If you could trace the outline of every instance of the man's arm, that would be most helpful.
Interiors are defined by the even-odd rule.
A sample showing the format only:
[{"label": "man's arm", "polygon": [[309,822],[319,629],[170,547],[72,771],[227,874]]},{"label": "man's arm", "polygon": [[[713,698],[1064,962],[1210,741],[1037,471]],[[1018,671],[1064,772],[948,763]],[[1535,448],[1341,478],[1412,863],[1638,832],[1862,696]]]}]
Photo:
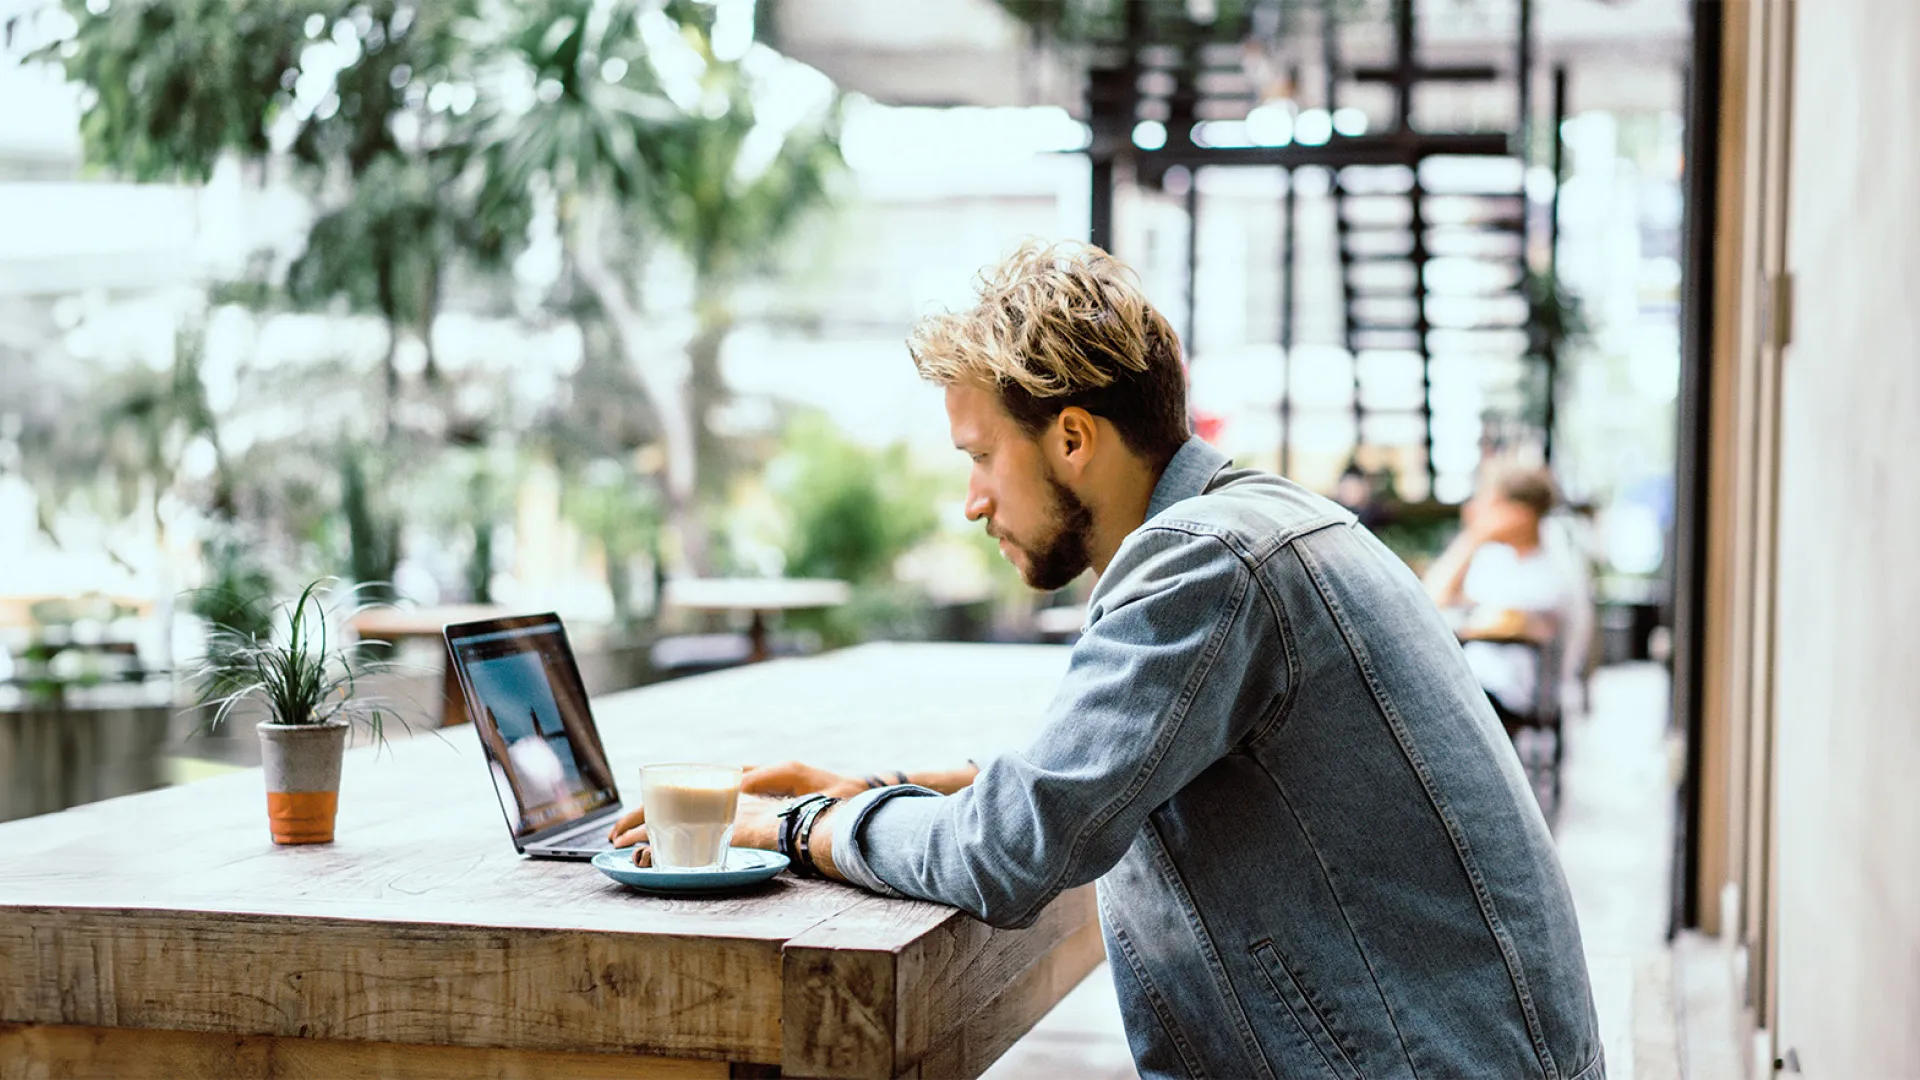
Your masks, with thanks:
[{"label": "man's arm", "polygon": [[1288,664],[1279,654],[1272,603],[1241,559],[1216,537],[1160,526],[1130,540],[1108,573],[1115,593],[1096,599],[1094,622],[1080,642],[1040,737],[1025,753],[1000,756],[970,786],[949,797],[901,787],[866,792],[829,810],[816,821],[811,842],[817,864],[830,875],[880,891],[951,904],[997,926],[1026,926],[1061,890],[1093,880],[1121,859],[1151,813],[1224,755],[1283,699]]},{"label": "man's arm", "polygon": [[742,780],[742,794],[782,797],[819,793],[845,798],[872,788],[904,784],[924,787],[943,794],[952,794],[969,785],[978,773],[978,766],[970,761],[957,767],[908,771],[891,769],[856,777],[843,776],[796,761],[789,761],[777,765],[749,767]]},{"label": "man's arm", "polygon": [[1474,557],[1487,541],[1469,526],[1460,532],[1430,567],[1423,581],[1429,596],[1439,608],[1459,606],[1467,600],[1462,589]]},{"label": "man's arm", "polygon": [[[735,831],[732,841],[735,845],[776,850],[778,833],[777,814],[794,796],[825,794],[844,799],[869,790],[903,784],[951,795],[971,784],[981,770],[971,760],[961,766],[912,772],[895,771],[862,778],[849,778],[797,762],[749,767],[742,781],[742,800],[736,815]],[[628,847],[647,840],[644,807],[637,807],[623,815],[611,828],[607,839],[616,847]],[[814,840],[824,851],[830,840],[821,827],[832,808],[816,822]],[[830,865],[816,855],[824,870]]]}]

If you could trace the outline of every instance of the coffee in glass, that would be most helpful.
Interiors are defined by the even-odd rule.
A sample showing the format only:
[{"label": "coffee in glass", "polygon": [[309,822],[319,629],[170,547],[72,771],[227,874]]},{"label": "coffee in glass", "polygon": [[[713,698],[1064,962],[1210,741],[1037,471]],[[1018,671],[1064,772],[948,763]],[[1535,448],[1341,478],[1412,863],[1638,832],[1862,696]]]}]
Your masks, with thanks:
[{"label": "coffee in glass", "polygon": [[675,763],[644,766],[641,777],[641,802],[644,809],[653,867],[683,870],[723,869],[735,818],[743,769],[738,766]]}]

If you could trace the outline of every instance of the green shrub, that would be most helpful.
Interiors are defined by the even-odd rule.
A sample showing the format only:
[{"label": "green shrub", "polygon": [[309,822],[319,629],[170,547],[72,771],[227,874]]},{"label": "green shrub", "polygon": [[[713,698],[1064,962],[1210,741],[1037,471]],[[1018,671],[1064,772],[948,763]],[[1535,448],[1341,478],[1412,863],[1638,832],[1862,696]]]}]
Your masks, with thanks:
[{"label": "green shrub", "polygon": [[907,448],[899,444],[878,451],[852,441],[820,414],[801,414],[788,427],[780,454],[769,467],[769,481],[790,521],[783,543],[785,576],[833,578],[850,582],[855,592],[847,606],[829,611],[796,613],[785,620],[789,627],[817,632],[827,645],[843,645],[875,638],[926,637],[931,619],[930,604],[916,591],[894,582],[894,565],[901,556],[934,534],[938,525],[938,485],[913,467]]}]

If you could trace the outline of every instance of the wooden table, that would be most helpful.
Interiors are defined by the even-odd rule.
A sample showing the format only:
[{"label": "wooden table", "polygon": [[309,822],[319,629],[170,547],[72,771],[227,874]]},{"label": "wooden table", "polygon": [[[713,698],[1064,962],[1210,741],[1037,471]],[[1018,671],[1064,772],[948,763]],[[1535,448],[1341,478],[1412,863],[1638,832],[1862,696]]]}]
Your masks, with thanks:
[{"label": "wooden table", "polygon": [[[268,840],[260,775],[250,771],[0,826],[0,1076],[631,1077],[952,1077],[976,1075],[1103,959],[1090,887],[1064,894],[1026,931],[997,931],[941,905],[879,898],[842,885],[780,877],[752,894],[708,900],[651,898],[613,883],[583,863],[529,861],[513,854],[476,741],[459,731],[419,736],[378,757],[368,748],[348,752],[336,844],[275,849]],[[1065,649],[1019,646],[894,645],[763,664],[604,697],[594,705],[617,776],[631,795],[639,765],[657,759],[765,760],[795,754],[847,771],[924,766],[991,754],[1025,743],[1065,667]]]},{"label": "wooden table", "polygon": [[847,582],[828,579],[727,578],[723,579],[678,579],[666,583],[663,599],[665,605],[700,611],[749,613],[751,617],[749,632],[751,662],[761,662],[769,658],[766,621],[769,615],[784,611],[837,607],[848,602],[852,590]]},{"label": "wooden table", "polygon": [[470,719],[466,711],[465,702],[452,661],[445,648],[443,630],[448,624],[478,621],[508,614],[507,609],[493,605],[464,604],[419,608],[373,607],[354,615],[347,623],[362,640],[389,642],[396,654],[405,641],[431,639],[439,643],[442,660],[441,676],[440,725],[444,727],[465,723]]}]

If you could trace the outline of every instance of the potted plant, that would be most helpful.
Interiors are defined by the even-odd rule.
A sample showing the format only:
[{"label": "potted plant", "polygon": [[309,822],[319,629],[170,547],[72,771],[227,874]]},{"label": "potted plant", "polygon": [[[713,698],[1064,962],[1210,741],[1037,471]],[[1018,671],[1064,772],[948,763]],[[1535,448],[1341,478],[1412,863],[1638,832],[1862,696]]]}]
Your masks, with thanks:
[{"label": "potted plant", "polygon": [[363,657],[358,644],[344,642],[330,631],[322,580],[308,584],[295,601],[281,605],[268,615],[266,634],[217,624],[210,635],[207,659],[195,676],[200,686],[200,708],[214,710],[205,727],[216,730],[244,703],[252,702],[268,714],[256,726],[261,738],[270,828],[275,844],[327,843],[333,840],[343,753],[352,723],[363,723],[377,742],[383,739],[383,721],[392,710],[381,701],[356,693],[360,679],[389,665]]}]

